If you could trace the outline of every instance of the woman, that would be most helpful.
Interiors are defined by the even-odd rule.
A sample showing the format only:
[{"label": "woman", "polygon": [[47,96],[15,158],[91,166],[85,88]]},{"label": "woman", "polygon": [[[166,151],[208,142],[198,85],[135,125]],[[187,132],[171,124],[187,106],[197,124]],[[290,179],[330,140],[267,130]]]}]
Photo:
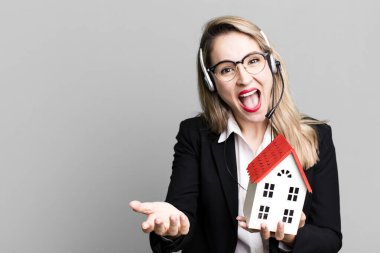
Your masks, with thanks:
[{"label": "woman", "polygon": [[[183,121],[177,136],[171,180],[165,202],[142,203],[133,200],[130,204],[133,210],[147,215],[146,221],[142,223],[142,230],[150,233],[151,246],[154,252],[171,252],[181,250],[185,252],[297,252],[337,252],[341,247],[340,215],[338,177],[334,146],[332,141],[331,128],[323,122],[301,115],[293,104],[289,91],[287,74],[281,57],[269,44],[263,32],[255,25],[241,18],[228,16],[214,19],[207,24],[201,39],[198,63],[198,89],[203,112],[197,117]],[[259,231],[248,229],[245,220],[242,208],[248,183],[247,165],[279,133],[283,134],[296,151],[314,193],[307,195],[297,235],[284,234],[284,224],[279,220],[276,232],[270,232],[264,222]]]}]

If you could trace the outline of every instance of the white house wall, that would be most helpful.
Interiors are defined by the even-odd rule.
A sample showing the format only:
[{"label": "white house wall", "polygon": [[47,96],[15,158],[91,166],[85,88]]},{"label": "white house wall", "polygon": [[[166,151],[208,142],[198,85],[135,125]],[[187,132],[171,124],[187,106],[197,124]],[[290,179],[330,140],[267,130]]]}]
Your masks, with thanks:
[{"label": "white house wall", "polygon": [[255,200],[255,195],[257,184],[255,183],[251,184],[250,182],[248,185],[248,186],[245,200],[243,208],[243,213],[244,215],[247,219],[247,224],[249,224],[249,222],[251,215],[253,206],[252,202],[253,204]]},{"label": "white house wall", "polygon": [[[285,209],[290,209],[294,210],[292,221],[292,223],[284,223],[285,233],[292,234],[296,234],[306,193],[306,187],[295,163],[293,156],[290,154],[255,187],[252,186],[256,184],[250,184],[251,188],[247,192],[247,197],[244,209],[244,214],[249,217],[248,226],[251,228],[260,229],[260,224],[265,222],[271,231],[276,231],[277,225],[278,222],[283,220],[284,212]],[[263,197],[265,183],[275,184],[272,198]],[[267,220],[258,219],[258,215],[260,206],[269,206],[270,208]],[[296,202],[287,200],[290,187],[298,187],[299,191]],[[281,176],[276,175],[282,171],[280,170],[288,170],[293,177],[289,178],[284,174]],[[252,208],[250,209],[247,207],[251,204]]]}]

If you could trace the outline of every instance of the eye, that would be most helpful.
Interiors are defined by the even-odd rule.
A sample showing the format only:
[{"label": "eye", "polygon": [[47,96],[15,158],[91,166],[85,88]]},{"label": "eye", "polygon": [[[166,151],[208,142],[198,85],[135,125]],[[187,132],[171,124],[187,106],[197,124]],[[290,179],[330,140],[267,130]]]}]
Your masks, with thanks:
[{"label": "eye", "polygon": [[253,57],[249,57],[247,63],[249,65],[253,64],[257,64],[261,62],[259,61],[263,60],[258,56],[251,56]]},{"label": "eye", "polygon": [[233,73],[235,69],[231,67],[226,67],[222,69],[221,68],[220,73],[222,75],[227,75]]},{"label": "eye", "polygon": [[252,58],[249,62],[249,64],[253,64],[258,62],[259,60],[255,58],[253,60]]},{"label": "eye", "polygon": [[227,61],[219,64],[216,68],[216,73],[221,76],[227,76],[234,75],[236,68],[235,64],[232,62]]}]

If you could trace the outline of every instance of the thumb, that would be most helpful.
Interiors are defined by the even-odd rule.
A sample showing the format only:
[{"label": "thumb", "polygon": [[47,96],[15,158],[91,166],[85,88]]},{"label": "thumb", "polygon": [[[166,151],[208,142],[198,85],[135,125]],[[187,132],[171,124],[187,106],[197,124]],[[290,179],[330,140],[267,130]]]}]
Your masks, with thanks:
[{"label": "thumb", "polygon": [[148,202],[145,202],[143,203],[139,201],[135,200],[129,203],[129,205],[132,209],[133,211],[148,215],[152,213],[153,211],[152,203]]},{"label": "thumb", "polygon": [[305,224],[306,220],[306,216],[304,212],[302,212],[300,221],[299,226],[299,228],[302,228]]}]

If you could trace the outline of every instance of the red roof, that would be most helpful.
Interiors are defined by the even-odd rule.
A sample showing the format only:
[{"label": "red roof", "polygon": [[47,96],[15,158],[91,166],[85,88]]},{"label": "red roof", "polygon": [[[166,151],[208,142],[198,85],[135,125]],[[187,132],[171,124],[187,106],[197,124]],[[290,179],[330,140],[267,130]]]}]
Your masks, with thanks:
[{"label": "red roof", "polygon": [[283,160],[290,154],[292,154],[297,165],[298,169],[309,192],[312,192],[311,188],[301,165],[294,149],[293,149],[282,134],[278,134],[276,138],[250,163],[247,168],[251,183],[258,183],[268,174]]}]

